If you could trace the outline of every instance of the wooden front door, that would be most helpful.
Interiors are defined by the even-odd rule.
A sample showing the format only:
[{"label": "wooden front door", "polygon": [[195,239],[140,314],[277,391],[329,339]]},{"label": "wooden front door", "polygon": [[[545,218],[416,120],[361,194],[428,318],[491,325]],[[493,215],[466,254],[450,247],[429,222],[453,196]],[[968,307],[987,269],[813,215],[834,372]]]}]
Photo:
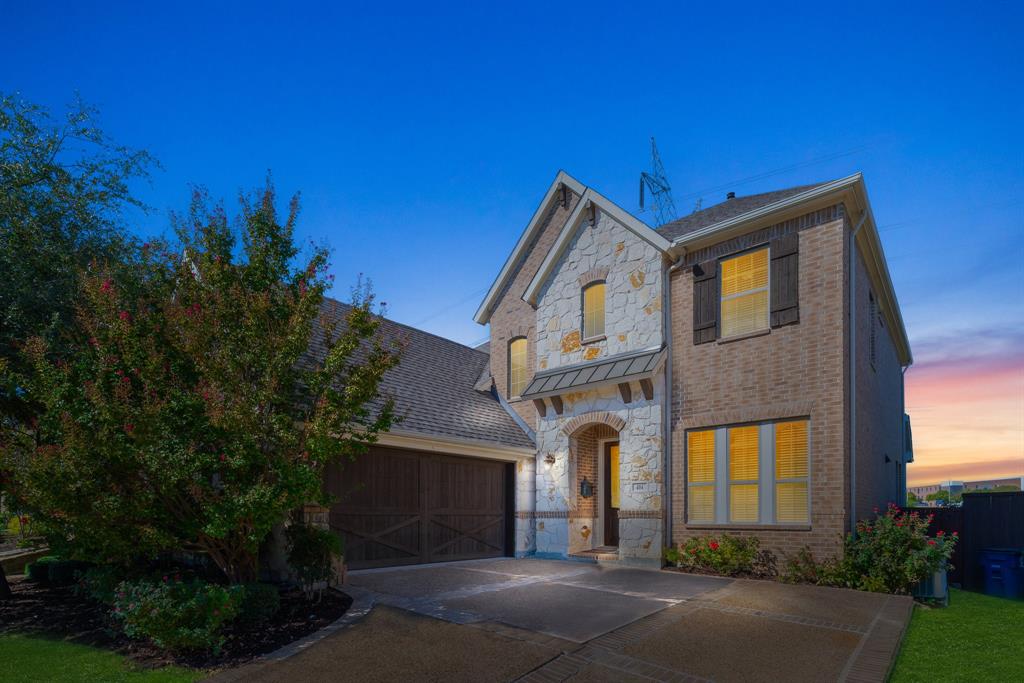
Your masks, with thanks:
[{"label": "wooden front door", "polygon": [[603,485],[605,493],[603,497],[604,501],[604,546],[619,546],[619,520],[618,516],[619,506],[619,442],[610,442],[605,445],[605,451],[603,455],[605,459],[604,467],[605,475]]},{"label": "wooden front door", "polygon": [[508,465],[500,462],[373,446],[369,453],[352,462],[330,468],[326,480],[327,491],[340,500],[331,507],[330,527],[343,536],[346,562],[352,569],[505,556],[509,536]]}]

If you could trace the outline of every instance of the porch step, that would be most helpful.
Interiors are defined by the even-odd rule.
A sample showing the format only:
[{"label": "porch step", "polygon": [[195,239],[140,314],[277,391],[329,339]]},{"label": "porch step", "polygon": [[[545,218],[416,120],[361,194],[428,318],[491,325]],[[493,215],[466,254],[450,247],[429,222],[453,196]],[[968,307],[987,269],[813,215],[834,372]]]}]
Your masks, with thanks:
[{"label": "porch step", "polygon": [[608,546],[603,546],[596,548],[570,553],[570,557],[579,559],[590,560],[598,562],[607,561],[617,561],[619,558],[618,547]]}]

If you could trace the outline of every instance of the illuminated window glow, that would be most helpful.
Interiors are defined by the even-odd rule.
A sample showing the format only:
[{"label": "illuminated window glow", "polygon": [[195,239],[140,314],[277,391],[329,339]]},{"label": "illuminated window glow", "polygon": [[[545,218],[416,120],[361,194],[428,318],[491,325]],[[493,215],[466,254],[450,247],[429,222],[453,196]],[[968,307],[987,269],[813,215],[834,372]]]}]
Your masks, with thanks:
[{"label": "illuminated window glow", "polygon": [[726,338],[745,334],[769,328],[768,247],[760,249],[735,256],[721,261],[721,337]]},{"label": "illuminated window glow", "polygon": [[519,397],[525,389],[528,383],[527,360],[527,340],[524,338],[518,338],[511,341],[509,345],[509,395],[512,397]]},{"label": "illuminated window glow", "polygon": [[597,282],[586,287],[583,291],[583,338],[588,339],[603,336],[605,332],[605,283]]}]

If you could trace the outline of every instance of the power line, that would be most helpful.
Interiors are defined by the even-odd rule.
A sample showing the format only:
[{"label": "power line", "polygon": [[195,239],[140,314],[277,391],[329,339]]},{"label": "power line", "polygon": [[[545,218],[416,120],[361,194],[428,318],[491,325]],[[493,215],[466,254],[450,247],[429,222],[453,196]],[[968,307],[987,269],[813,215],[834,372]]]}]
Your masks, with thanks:
[{"label": "power line", "polygon": [[467,303],[487,291],[487,287],[475,291],[460,300],[434,312],[411,325],[417,327],[446,313],[458,307]]},{"label": "power line", "polygon": [[724,184],[707,188],[678,197],[680,199],[687,199],[700,197],[706,194],[728,189],[799,169],[852,155],[868,149],[871,145],[863,145],[852,149],[827,155],[787,166],[767,171]]}]

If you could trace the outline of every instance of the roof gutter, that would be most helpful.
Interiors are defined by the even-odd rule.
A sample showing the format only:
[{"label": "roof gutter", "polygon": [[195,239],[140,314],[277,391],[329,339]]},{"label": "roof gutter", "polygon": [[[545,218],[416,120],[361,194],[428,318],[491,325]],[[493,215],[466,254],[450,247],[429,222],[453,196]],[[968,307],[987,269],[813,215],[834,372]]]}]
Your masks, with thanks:
[{"label": "roof gutter", "polygon": [[850,457],[850,478],[849,482],[850,500],[850,518],[849,525],[851,533],[855,531],[857,519],[856,508],[856,482],[857,478],[856,461],[856,307],[856,260],[857,250],[856,237],[868,217],[868,212],[865,207],[860,218],[850,235],[850,251],[849,264],[850,270],[848,302],[849,334],[849,348],[848,352],[850,361],[849,392],[850,413],[849,417],[850,433],[849,441]]}]

